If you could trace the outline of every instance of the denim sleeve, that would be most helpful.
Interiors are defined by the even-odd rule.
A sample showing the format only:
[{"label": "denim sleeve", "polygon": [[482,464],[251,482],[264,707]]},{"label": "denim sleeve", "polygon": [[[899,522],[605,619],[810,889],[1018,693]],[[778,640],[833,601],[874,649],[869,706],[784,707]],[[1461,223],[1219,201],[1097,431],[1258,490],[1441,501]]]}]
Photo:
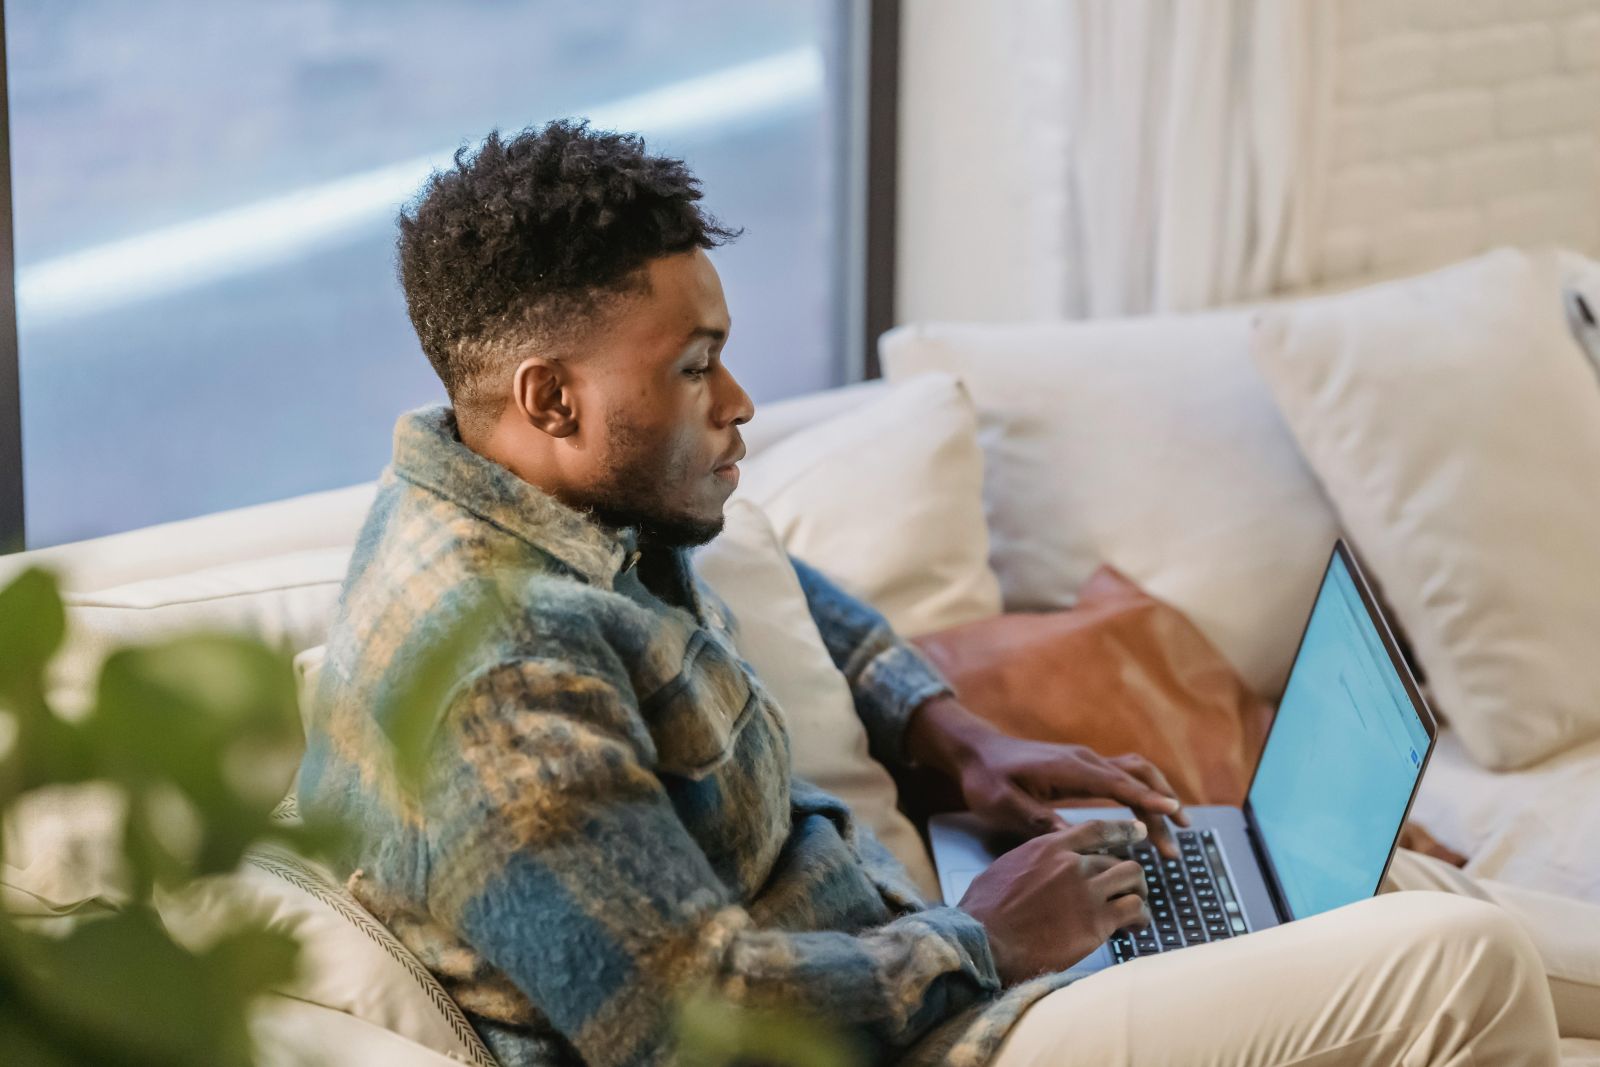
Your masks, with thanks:
[{"label": "denim sleeve", "polygon": [[954,692],[950,684],[917,648],[899,636],[879,611],[843,590],[819,570],[790,555],[814,619],[832,659],[850,685],[857,712],[866,729],[873,758],[890,767],[905,767],[910,763],[904,748],[905,729],[912,711],[932,696]]}]

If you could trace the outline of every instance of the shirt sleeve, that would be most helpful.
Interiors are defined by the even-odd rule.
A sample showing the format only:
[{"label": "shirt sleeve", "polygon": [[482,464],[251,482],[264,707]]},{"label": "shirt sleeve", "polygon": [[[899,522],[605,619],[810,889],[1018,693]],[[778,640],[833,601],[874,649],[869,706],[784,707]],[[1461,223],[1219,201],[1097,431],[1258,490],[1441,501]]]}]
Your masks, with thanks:
[{"label": "shirt sleeve", "polygon": [[979,922],[954,907],[922,910],[857,933],[833,931],[791,932],[757,927],[685,828],[652,767],[654,748],[629,690],[569,664],[540,659],[503,664],[479,677],[454,700],[435,751],[437,764],[424,802],[429,830],[429,909],[519,988],[592,1067],[668,1062],[676,998],[698,987],[740,1003],[804,1012],[855,1030],[883,1048],[905,1049],[940,1022],[1000,989],[986,935]]},{"label": "shirt sleeve", "polygon": [[878,761],[892,767],[904,767],[910,762],[904,748],[905,729],[912,711],[932,696],[954,693],[950,684],[916,647],[898,635],[881,612],[845,591],[820,571],[794,556],[790,557],[814,619],[834,663],[848,681],[859,716],[867,731],[871,753]]}]

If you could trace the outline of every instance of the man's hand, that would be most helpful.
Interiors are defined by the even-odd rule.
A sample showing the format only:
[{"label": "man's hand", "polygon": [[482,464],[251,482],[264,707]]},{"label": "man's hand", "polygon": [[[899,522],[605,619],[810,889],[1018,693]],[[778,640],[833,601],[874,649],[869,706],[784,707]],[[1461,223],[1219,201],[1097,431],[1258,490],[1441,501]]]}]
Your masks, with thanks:
[{"label": "man's hand", "polygon": [[1048,971],[1064,969],[1084,958],[1119,929],[1148,927],[1151,917],[1146,901],[1148,890],[1140,863],[1100,853],[1124,847],[1144,837],[1144,828],[1135,821],[1093,821],[1035,838],[1001,856],[973,881],[958,905],[984,925],[1000,978],[1006,987]]},{"label": "man's hand", "polygon": [[998,828],[1028,837],[1063,829],[1069,824],[1054,811],[1054,805],[1066,799],[1101,799],[1131,808],[1148,829],[1150,840],[1164,857],[1175,858],[1179,855],[1164,816],[1187,828],[1191,822],[1162,772],[1137,753],[1105,758],[1086,746],[1022,740],[1002,733],[947,695],[925,701],[913,714],[907,728],[906,747],[914,761],[941,771],[958,782],[969,809]]},{"label": "man's hand", "polygon": [[1468,861],[1468,857],[1455,851],[1437,840],[1420,824],[1408,820],[1403,826],[1397,842],[1398,846],[1441,859],[1459,868],[1464,866]]}]

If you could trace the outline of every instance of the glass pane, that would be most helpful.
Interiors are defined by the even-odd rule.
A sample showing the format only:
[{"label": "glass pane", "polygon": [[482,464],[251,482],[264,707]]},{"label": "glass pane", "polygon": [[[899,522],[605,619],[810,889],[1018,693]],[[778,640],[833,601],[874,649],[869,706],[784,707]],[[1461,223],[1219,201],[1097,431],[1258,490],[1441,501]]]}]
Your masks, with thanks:
[{"label": "glass pane", "polygon": [[387,460],[396,415],[444,396],[411,332],[393,267],[394,215],[432,167],[494,127],[510,130],[565,115],[589,115],[597,126],[641,131],[651,149],[684,157],[704,182],[708,210],[746,235],[714,253],[736,325],[725,356],[757,402],[838,384],[843,374],[835,351],[839,164],[837,118],[842,71],[838,0],[715,0],[506,3],[501,0],[305,0],[206,5],[187,0],[6,1],[5,6],[18,293],[25,501],[30,548],[371,480]]}]

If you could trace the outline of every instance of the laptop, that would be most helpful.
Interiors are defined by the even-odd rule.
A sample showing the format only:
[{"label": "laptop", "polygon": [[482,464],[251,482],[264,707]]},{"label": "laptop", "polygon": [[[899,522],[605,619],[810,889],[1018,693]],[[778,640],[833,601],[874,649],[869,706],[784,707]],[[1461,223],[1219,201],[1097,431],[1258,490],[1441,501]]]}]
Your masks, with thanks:
[{"label": "laptop", "polygon": [[[1168,822],[1181,856],[1166,860],[1147,839],[1115,853],[1138,859],[1143,864],[1153,921],[1147,929],[1123,930],[1068,970],[1073,973],[1091,972],[1137,958],[1242,935],[1336,908],[1375,895],[1386,872],[1434,746],[1437,727],[1353,554],[1343,540],[1336,542],[1299,644],[1284,693],[1250,782],[1244,806],[1188,806],[1189,829]],[[1002,839],[969,813],[935,815],[929,822],[930,845],[946,903],[957,904],[974,878],[1017,839]],[[1059,808],[1068,822],[1136,817],[1129,808]]]}]

